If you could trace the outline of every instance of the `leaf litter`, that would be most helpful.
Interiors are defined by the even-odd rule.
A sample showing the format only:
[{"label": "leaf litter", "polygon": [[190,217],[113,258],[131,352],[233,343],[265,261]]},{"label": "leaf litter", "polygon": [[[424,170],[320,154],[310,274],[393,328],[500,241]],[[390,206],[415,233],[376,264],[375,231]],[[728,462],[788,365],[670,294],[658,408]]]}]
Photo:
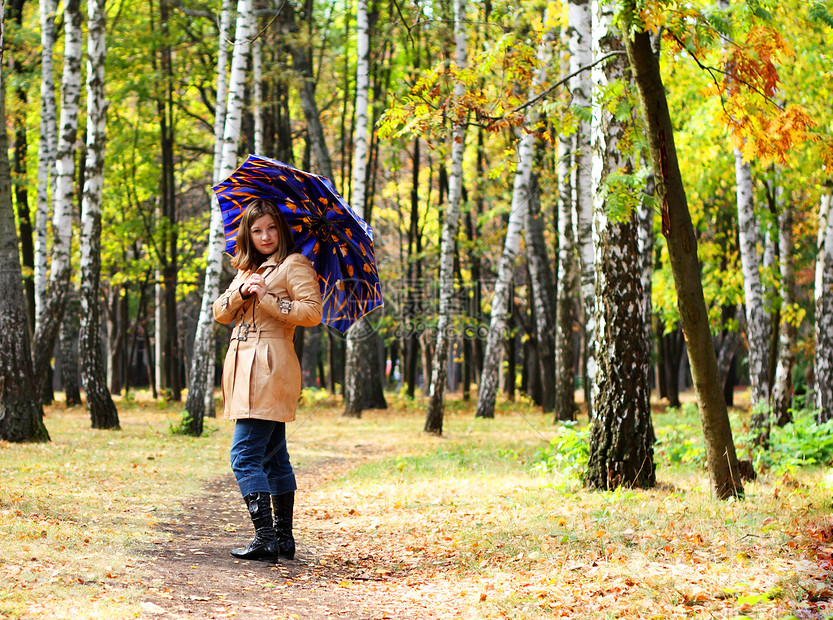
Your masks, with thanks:
[{"label": "leaf litter", "polygon": [[[799,473],[791,480],[764,477],[747,487],[747,500],[717,504],[709,499],[704,471],[670,472],[658,489],[593,493],[557,487],[527,465],[549,422],[530,431],[528,421],[507,414],[483,425],[464,415],[449,416],[444,439],[420,434],[421,418],[400,412],[368,412],[361,421],[347,421],[334,409],[321,411],[290,440],[298,465],[299,491],[296,506],[297,559],[276,564],[242,563],[229,557],[228,550],[249,540],[252,530],[232,475],[213,476],[200,493],[170,505],[124,507],[153,541],[118,551],[111,567],[101,564],[101,544],[124,528],[124,515],[109,502],[97,513],[86,508],[79,514],[41,509],[46,503],[9,487],[0,494],[0,539],[29,555],[11,554],[0,561],[0,580],[11,584],[10,600],[32,593],[21,614],[0,594],[0,614],[15,617],[306,618],[597,618],[826,618],[832,614],[833,523],[828,515],[829,491],[820,472]],[[136,485],[133,475],[154,476],[133,467],[110,478],[107,489]],[[60,459],[51,453],[52,466],[29,472],[36,479],[61,470]],[[56,529],[66,528],[64,551],[53,556]],[[210,445],[219,452],[211,467],[224,460],[227,436]],[[182,452],[205,450],[205,444],[195,443]],[[60,584],[65,590],[48,590],[46,583]],[[164,456],[156,460],[163,475]]]}]

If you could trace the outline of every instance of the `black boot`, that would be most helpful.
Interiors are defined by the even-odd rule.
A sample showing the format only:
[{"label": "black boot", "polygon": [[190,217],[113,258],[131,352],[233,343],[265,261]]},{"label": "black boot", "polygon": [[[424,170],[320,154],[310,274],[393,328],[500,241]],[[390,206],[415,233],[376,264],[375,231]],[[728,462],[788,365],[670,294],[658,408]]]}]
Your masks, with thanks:
[{"label": "black boot", "polygon": [[272,512],[270,502],[270,497],[268,493],[259,492],[246,495],[244,499],[248,509],[255,528],[255,538],[244,548],[232,549],[231,555],[237,558],[249,560],[275,561],[277,552],[277,542],[272,519]]},{"label": "black boot", "polygon": [[294,491],[272,496],[275,516],[274,528],[277,540],[277,551],[280,558],[293,559],[295,554],[295,542],[292,534],[294,501]]}]

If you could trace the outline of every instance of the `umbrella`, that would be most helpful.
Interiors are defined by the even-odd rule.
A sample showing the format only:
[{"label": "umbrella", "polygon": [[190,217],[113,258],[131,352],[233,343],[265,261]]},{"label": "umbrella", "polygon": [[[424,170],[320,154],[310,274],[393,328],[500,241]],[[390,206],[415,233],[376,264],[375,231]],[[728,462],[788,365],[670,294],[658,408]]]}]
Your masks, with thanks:
[{"label": "umbrella", "polygon": [[383,305],[381,290],[375,259],[372,229],[351,208],[327,178],[300,170],[276,160],[256,155],[250,155],[236,171],[213,188],[220,204],[226,240],[226,253],[234,254],[235,237],[243,211],[251,199],[262,198],[274,201],[286,218],[295,239],[295,250],[309,258],[318,274],[324,306],[322,323],[332,327],[343,333],[362,316]]}]

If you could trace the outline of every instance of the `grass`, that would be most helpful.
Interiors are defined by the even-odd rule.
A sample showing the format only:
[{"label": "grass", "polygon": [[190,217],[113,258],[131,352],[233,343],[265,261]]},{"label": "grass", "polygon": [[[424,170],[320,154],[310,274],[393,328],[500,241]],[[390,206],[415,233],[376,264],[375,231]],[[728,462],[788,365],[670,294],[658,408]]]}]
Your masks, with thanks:
[{"label": "grass", "polygon": [[[465,402],[450,403],[441,438],[422,433],[423,408],[393,394],[387,411],[368,412],[359,420],[341,417],[338,400],[319,392],[307,392],[296,423],[289,427],[290,449],[295,467],[344,462],[333,478],[306,491],[300,526],[308,536],[330,536],[335,521],[310,517],[315,514],[333,515],[341,532],[351,532],[365,554],[384,559],[384,572],[394,577],[403,597],[431,597],[451,617],[613,617],[830,618],[831,479],[825,466],[774,468],[747,485],[743,502],[712,502],[699,450],[698,423],[692,412],[656,412],[658,488],[588,493],[580,486],[580,429],[563,429],[525,404],[500,403],[495,420],[476,420]],[[140,555],[156,535],[155,524],[178,510],[178,501],[197,493],[205,482],[227,472],[231,423],[210,419],[206,435],[198,439],[171,434],[180,409],[140,398],[119,404],[122,431],[92,431],[85,410],[48,407],[46,423],[53,440],[50,444],[0,444],[0,545],[0,617],[136,618],[148,578]],[[559,460],[546,450],[555,436],[562,437]],[[737,434],[741,437],[746,416],[734,413]]]}]

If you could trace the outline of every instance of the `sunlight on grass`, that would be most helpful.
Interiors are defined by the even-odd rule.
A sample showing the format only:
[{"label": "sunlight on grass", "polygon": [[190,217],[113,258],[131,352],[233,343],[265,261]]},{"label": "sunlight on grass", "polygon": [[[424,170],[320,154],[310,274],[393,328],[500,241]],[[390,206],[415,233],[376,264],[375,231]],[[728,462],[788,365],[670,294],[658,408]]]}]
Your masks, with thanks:
[{"label": "sunlight on grass", "polygon": [[[300,475],[296,525],[299,541],[321,565],[357,566],[372,557],[382,578],[360,583],[442,611],[437,617],[516,618],[555,617],[824,617],[829,614],[831,533],[829,490],[833,480],[826,468],[770,469],[748,484],[743,501],[713,502],[700,452],[699,421],[691,410],[656,413],[658,488],[589,493],[581,485],[583,426],[559,426],[527,404],[502,402],[494,420],[475,419],[469,402],[450,401],[442,437],[424,434],[421,402],[392,395],[388,411],[368,411],[359,419],[342,417],[340,400],[317,391],[305,392],[297,421],[288,427],[289,448]],[[198,494],[206,482],[229,474],[228,453],[232,424],[223,420],[207,420],[208,433],[197,439],[171,434],[181,409],[140,400],[120,404],[122,431],[92,431],[84,409],[48,408],[46,422],[53,440],[50,444],[0,444],[4,485],[0,491],[0,616],[74,618],[136,618],[150,579],[143,555],[158,532],[156,525],[178,513],[180,500]],[[741,433],[745,416],[735,412],[733,420]]]}]

